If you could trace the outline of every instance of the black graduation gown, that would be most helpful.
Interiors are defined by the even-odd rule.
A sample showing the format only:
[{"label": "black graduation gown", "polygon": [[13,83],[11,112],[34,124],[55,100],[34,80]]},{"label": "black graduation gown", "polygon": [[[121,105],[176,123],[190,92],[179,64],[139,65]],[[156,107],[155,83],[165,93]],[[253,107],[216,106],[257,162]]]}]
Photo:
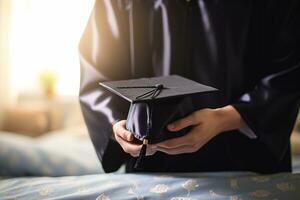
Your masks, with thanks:
[{"label": "black graduation gown", "polygon": [[190,172],[195,171],[249,171],[268,173],[291,171],[290,135],[298,112],[300,91],[299,16],[299,0],[247,0],[243,1],[233,0],[226,1],[214,0],[97,0],[80,43],[81,76],[80,99],[83,115],[98,156],[106,171],[113,171],[126,161],[128,173],[135,170],[131,167],[135,159],[123,152],[119,145],[111,140],[112,124],[119,119],[126,119],[129,105],[119,97],[113,96],[97,85],[99,81],[115,80],[173,74],[178,74],[204,84],[210,85],[220,90],[219,94],[210,94],[200,99],[194,99],[194,104],[199,108],[207,107],[216,108],[230,104],[234,106],[257,137],[256,139],[251,139],[238,130],[220,134],[195,153],[170,156],[160,152],[146,158],[144,171]]}]

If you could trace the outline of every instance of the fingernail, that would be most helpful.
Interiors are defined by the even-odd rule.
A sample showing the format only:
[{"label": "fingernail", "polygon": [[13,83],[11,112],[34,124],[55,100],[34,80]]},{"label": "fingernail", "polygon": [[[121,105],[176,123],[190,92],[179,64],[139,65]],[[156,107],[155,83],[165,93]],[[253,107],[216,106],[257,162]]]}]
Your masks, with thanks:
[{"label": "fingernail", "polygon": [[168,127],[168,129],[174,129],[175,127],[175,125],[173,124],[169,124]]},{"label": "fingernail", "polygon": [[128,134],[127,136],[127,140],[130,141],[134,138],[133,137],[132,134]]}]

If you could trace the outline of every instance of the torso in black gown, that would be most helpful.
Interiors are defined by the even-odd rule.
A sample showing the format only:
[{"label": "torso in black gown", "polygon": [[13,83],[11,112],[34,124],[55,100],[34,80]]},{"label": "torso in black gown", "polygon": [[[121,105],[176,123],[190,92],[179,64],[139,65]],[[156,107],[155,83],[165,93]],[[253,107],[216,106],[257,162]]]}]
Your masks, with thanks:
[{"label": "torso in black gown", "polygon": [[135,159],[124,153],[114,141],[110,139],[112,123],[118,119],[126,119],[128,104],[120,99],[102,90],[96,83],[100,81],[178,74],[204,84],[210,85],[220,90],[219,94],[209,94],[198,99],[194,97],[193,102],[198,109],[207,107],[216,108],[230,104],[234,106],[257,137],[256,139],[251,139],[238,130],[220,134],[195,153],[176,155],[169,155],[159,152],[146,158],[143,171],[152,172],[239,171],[253,171],[263,173],[271,173],[291,170],[290,144],[289,139],[298,111],[300,86],[299,22],[299,5],[298,1],[274,0],[257,1],[253,0],[242,1],[232,0],[228,1],[214,0],[137,0],[119,1],[115,0],[105,1],[97,0],[96,4],[80,43],[82,73],[80,97],[81,106],[90,135],[99,157],[107,171],[114,171],[121,163],[126,162],[128,172],[132,172]]}]

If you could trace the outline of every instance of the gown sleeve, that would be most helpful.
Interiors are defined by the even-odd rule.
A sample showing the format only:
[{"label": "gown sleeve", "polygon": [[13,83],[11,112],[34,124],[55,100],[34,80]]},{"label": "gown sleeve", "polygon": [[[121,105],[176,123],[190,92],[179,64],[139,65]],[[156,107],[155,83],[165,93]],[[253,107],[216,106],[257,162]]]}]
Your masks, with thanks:
[{"label": "gown sleeve", "polygon": [[112,134],[112,124],[119,119],[125,119],[127,114],[128,106],[123,100],[110,95],[99,86],[99,82],[103,81],[112,80],[127,79],[130,71],[130,54],[127,23],[128,15],[122,0],[117,1],[96,0],[93,10],[80,42],[79,47],[81,70],[81,74],[80,93],[79,98],[82,111],[90,136],[98,156],[101,162]]},{"label": "gown sleeve", "polygon": [[240,114],[249,127],[255,134],[258,140],[261,140],[278,161],[282,159],[289,146],[290,133],[291,134],[299,108],[300,86],[300,51],[299,38],[300,33],[299,29],[300,25],[300,19],[299,2],[298,5],[292,5],[289,13],[285,20],[272,49],[270,66],[274,69],[280,69],[273,73],[269,74],[262,78],[252,91],[246,93],[233,105]]}]

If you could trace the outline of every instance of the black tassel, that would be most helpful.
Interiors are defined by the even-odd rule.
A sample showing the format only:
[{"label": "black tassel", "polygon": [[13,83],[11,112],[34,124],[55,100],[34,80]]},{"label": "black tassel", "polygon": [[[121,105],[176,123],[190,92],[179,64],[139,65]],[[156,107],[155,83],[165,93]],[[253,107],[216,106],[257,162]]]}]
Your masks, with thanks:
[{"label": "black tassel", "polygon": [[136,161],[134,168],[137,169],[142,169],[143,167],[143,162],[145,158],[146,154],[147,147],[148,143],[148,141],[149,140],[145,139],[144,138],[143,143],[139,156]]}]

